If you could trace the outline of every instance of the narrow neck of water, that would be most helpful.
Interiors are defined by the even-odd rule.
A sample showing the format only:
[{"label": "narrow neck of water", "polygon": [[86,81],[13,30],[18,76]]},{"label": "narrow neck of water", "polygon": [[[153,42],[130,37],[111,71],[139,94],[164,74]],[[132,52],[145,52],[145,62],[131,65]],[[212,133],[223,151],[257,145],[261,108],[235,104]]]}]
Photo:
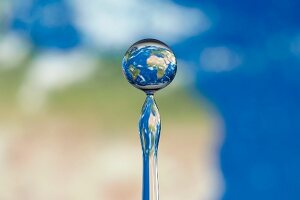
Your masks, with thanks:
[{"label": "narrow neck of water", "polygon": [[139,123],[139,127],[141,144],[143,152],[143,189],[142,200],[158,200],[159,198],[158,176],[157,159],[158,148],[160,133],[161,125],[159,112],[153,95],[149,94],[147,96],[143,106]]}]

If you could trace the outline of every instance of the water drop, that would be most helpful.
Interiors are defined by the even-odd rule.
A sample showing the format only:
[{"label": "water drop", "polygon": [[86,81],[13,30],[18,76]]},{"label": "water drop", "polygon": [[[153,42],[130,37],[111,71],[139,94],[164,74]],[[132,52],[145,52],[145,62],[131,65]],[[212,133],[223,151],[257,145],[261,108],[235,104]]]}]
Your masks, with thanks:
[{"label": "water drop", "polygon": [[124,56],[122,64],[123,72],[129,83],[135,87],[144,91],[147,93],[153,93],[156,91],[165,87],[172,82],[176,74],[177,68],[177,62],[174,54],[170,48],[164,43],[158,40],[152,39],[145,39],[137,42],[132,45],[127,51]]}]

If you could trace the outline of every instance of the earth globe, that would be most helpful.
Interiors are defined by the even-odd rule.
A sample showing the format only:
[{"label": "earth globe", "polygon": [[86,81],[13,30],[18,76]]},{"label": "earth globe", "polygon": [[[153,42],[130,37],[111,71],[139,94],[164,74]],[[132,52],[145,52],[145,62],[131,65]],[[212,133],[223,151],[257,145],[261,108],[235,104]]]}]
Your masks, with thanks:
[{"label": "earth globe", "polygon": [[145,39],[137,42],[132,45],[127,51],[123,59],[122,64],[123,72],[129,83],[135,87],[144,91],[147,93],[153,93],[156,91],[165,87],[172,82],[176,74],[177,68],[177,64],[175,56],[171,49],[164,43],[158,40],[154,39]]}]

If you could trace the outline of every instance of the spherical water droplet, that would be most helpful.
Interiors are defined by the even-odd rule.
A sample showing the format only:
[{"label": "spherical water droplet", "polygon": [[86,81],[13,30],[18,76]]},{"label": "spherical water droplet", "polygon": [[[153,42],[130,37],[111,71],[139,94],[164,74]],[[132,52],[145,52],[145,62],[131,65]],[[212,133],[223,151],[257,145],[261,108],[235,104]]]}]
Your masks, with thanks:
[{"label": "spherical water droplet", "polygon": [[153,93],[156,91],[165,87],[172,82],[176,74],[177,68],[177,64],[175,56],[171,49],[167,45],[162,42],[158,40],[152,39],[145,39],[137,42],[130,47],[127,51],[123,59],[122,66],[123,72],[129,83],[130,83],[135,87],[144,91],[147,93]]}]

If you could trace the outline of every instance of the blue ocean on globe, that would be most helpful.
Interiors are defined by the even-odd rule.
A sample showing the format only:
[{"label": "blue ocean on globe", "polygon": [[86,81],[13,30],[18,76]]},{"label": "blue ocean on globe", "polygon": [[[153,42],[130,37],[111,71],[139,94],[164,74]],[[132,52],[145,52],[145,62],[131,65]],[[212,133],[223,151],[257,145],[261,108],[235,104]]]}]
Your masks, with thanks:
[{"label": "blue ocean on globe", "polygon": [[169,84],[174,78],[177,70],[176,61],[175,57],[171,50],[160,45],[153,44],[148,46],[135,46],[135,45],[128,50],[125,55],[122,63],[123,71],[128,81],[134,86],[140,89],[145,90],[157,90],[162,88]]}]

